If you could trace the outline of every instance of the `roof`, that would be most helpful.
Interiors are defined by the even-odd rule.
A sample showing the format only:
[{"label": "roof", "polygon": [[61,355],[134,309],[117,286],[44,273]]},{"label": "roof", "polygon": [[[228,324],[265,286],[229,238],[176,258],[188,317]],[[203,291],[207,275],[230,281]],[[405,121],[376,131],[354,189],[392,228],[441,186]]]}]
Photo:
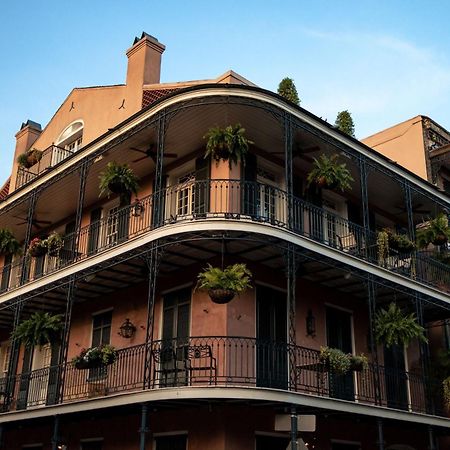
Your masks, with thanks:
[{"label": "roof", "polygon": [[2,201],[8,196],[9,192],[11,178],[9,177],[0,190],[0,201]]}]

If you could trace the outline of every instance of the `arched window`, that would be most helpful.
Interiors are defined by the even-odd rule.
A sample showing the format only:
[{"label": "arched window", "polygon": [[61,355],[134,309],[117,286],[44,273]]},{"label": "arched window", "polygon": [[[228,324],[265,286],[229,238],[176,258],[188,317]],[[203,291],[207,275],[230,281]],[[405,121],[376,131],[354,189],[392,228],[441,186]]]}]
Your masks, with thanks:
[{"label": "arched window", "polygon": [[63,131],[55,142],[55,147],[53,153],[52,161],[52,165],[56,164],[78,150],[82,147],[83,129],[84,125],[83,121],[79,120],[72,123],[67,127]]}]

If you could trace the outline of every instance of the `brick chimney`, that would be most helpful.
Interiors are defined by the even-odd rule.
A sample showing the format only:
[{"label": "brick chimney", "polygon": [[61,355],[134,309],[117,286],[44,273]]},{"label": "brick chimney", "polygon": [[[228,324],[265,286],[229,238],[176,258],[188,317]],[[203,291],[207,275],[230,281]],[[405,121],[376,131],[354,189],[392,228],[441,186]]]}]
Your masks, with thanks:
[{"label": "brick chimney", "polygon": [[11,176],[10,192],[16,189],[16,182],[18,165],[17,162],[17,157],[31,148],[34,143],[40,135],[42,131],[41,125],[40,124],[30,120],[27,120],[27,122],[22,124],[20,130],[15,134],[16,140],[16,144],[12,169]]},{"label": "brick chimney", "polygon": [[133,45],[126,53],[128,60],[127,77],[126,81],[128,97],[128,108],[137,111],[141,109],[142,105],[142,86],[146,84],[156,84],[160,82],[161,60],[161,56],[165,49],[164,45],[159,43],[157,39],[143,32],[141,38],[135,38]]}]

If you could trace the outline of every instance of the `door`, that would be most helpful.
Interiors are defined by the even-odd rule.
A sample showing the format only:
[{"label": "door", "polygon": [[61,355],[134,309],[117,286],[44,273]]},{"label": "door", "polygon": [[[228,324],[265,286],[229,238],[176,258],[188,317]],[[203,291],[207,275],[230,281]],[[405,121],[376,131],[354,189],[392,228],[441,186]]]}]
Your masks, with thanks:
[{"label": "door", "polygon": [[185,357],[189,343],[190,317],[191,289],[185,288],[165,295],[163,301],[163,321],[160,366],[158,372],[160,377],[159,382],[160,386],[186,385],[188,381],[185,362]]},{"label": "door", "polygon": [[209,210],[210,195],[213,190],[210,185],[210,160],[200,156],[196,161],[193,198],[194,204],[193,213],[195,218],[205,218]]},{"label": "door", "polygon": [[260,219],[271,223],[276,223],[277,219],[283,221],[284,214],[282,212],[283,201],[280,202],[278,197],[278,185],[276,181],[276,175],[269,171],[264,169],[259,169],[257,176],[258,187],[257,204],[257,214]]},{"label": "door", "polygon": [[52,349],[50,344],[47,344],[41,347],[37,345],[34,349],[32,361],[32,372],[30,382],[28,397],[28,406],[45,406],[47,402],[47,398],[49,382],[50,369],[52,353]]},{"label": "door", "polygon": [[[327,342],[328,347],[338,349],[345,353],[353,353],[352,338],[352,317],[351,313],[334,308],[327,307],[326,312]],[[353,372],[351,371],[343,375],[341,375],[329,372],[329,392],[331,397],[347,400],[354,400],[354,389]]]},{"label": "door", "polygon": [[[106,312],[95,314],[92,319],[92,342],[91,347],[97,347],[110,344],[112,317],[112,311],[106,311]],[[107,366],[103,365],[102,366],[89,369],[88,381],[94,381],[104,379],[108,376],[108,370]],[[100,386],[99,390],[101,390]]]},{"label": "door", "polygon": [[242,213],[253,218],[256,216],[258,198],[257,175],[257,163],[256,156],[250,153],[246,155],[246,160],[245,165],[242,165],[242,184],[241,188],[242,206]]},{"label": "door", "polygon": [[386,397],[388,407],[399,409],[408,409],[407,390],[407,376],[405,368],[405,359],[404,348],[399,345],[394,345],[389,348],[385,347],[384,352],[385,377]]},{"label": "door", "polygon": [[308,202],[312,205],[309,209],[308,221],[309,223],[309,236],[313,239],[321,241],[323,240],[323,221],[322,200],[322,190],[312,183],[306,191],[306,197]]},{"label": "door", "polygon": [[288,383],[288,359],[287,336],[287,315],[286,294],[282,292],[266,287],[258,286],[256,290],[257,306],[257,341],[256,346],[257,368],[257,386],[287,389]]},{"label": "door", "polygon": [[1,270],[1,275],[0,292],[4,292],[5,291],[9,288],[11,275],[11,268],[13,259],[13,255],[11,254],[7,254],[4,258],[4,265],[2,269]]},{"label": "door", "polygon": [[99,245],[99,240],[101,225],[102,208],[97,208],[92,210],[90,214],[90,218],[89,233],[87,247],[87,254],[91,255],[97,252]]}]

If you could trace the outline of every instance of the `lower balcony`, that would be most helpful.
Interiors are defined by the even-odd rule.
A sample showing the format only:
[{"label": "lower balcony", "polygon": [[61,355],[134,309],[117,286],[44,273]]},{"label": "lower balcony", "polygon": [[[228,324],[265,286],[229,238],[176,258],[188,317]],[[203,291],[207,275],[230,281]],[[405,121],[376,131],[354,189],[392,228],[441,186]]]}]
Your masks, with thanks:
[{"label": "lower balcony", "polygon": [[72,362],[20,374],[11,379],[4,378],[1,382],[5,412],[28,409],[129,392],[178,387],[201,386],[268,388],[373,405],[424,414],[442,415],[441,409],[431,400],[439,394],[421,372],[394,370],[371,363],[361,371],[350,371],[343,375],[331,372],[321,360],[319,351],[312,349],[280,342],[269,342],[246,337],[187,337],[182,339],[155,341],[150,345],[143,344],[118,350],[116,359],[112,364],[94,367],[76,368]]}]

